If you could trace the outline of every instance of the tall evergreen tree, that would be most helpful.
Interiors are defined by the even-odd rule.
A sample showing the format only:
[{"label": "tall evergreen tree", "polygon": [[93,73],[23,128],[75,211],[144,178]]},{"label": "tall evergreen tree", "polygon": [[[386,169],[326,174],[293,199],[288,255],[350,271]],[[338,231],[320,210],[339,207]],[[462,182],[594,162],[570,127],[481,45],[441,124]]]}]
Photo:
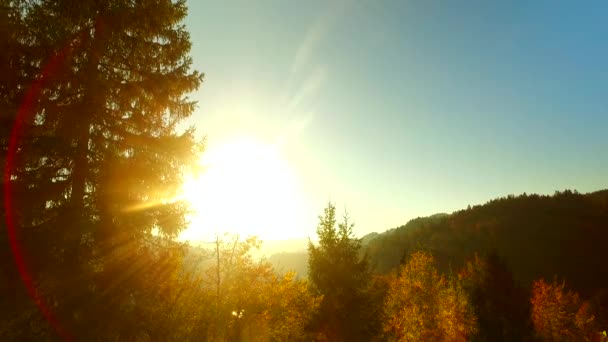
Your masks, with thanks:
[{"label": "tall evergreen tree", "polygon": [[531,339],[532,329],[529,318],[530,316],[527,292],[515,282],[507,265],[496,252],[493,251],[481,258],[476,255],[458,274],[474,308],[478,321],[479,332],[472,340],[479,341],[510,341]]},{"label": "tall evergreen tree", "polygon": [[[31,83],[35,69],[25,63],[30,57],[31,51],[22,39],[25,31],[23,13],[26,1],[0,0],[0,165],[4,174],[10,134],[13,123],[17,114],[17,110],[27,86]],[[0,195],[4,197],[0,201],[0,288],[0,301],[2,305],[0,309],[0,339],[7,340],[23,340],[27,337],[38,338],[48,333],[48,327],[39,314],[36,305],[29,298],[22,283],[10,249],[4,214],[5,213],[4,176],[0,186]],[[28,322],[28,336],[22,336],[21,332],[12,329],[16,322]]]},{"label": "tall evergreen tree", "polygon": [[348,341],[369,340],[371,332],[369,324],[370,320],[367,313],[368,301],[367,293],[370,283],[371,277],[366,257],[361,257],[361,243],[359,239],[355,238],[352,229],[354,225],[349,223],[347,215],[343,216],[345,220],[336,227],[336,219],[335,206],[330,202],[324,210],[324,215],[319,217],[317,232],[320,244],[316,247],[311,241],[308,246],[309,256],[309,277],[316,291],[323,296],[316,328],[331,341]]},{"label": "tall evergreen tree", "polygon": [[176,265],[166,257],[178,257],[179,253],[162,252],[173,247],[172,239],[186,226],[184,204],[170,200],[181,182],[182,171],[192,163],[203,146],[195,140],[193,128],[179,134],[177,125],[192,113],[195,103],[184,96],[201,85],[203,75],[191,69],[189,34],[181,23],[187,12],[185,1],[155,0],[130,1],[126,0],[98,1],[43,0],[32,2],[9,2],[6,7],[10,13],[20,13],[19,24],[25,28],[17,32],[13,27],[16,45],[29,53],[17,59],[19,76],[35,75],[36,79],[25,89],[25,97],[3,91],[3,104],[17,116],[9,139],[6,131],[2,140],[7,160],[4,183],[8,189],[7,214],[14,220],[9,229],[15,232],[14,240],[20,248],[32,279],[31,285],[54,313],[67,332],[78,337],[91,336],[114,338],[150,335],[150,320],[125,320],[123,315],[134,315],[134,306],[156,295],[162,282],[149,282],[146,272],[153,268],[160,279]]}]

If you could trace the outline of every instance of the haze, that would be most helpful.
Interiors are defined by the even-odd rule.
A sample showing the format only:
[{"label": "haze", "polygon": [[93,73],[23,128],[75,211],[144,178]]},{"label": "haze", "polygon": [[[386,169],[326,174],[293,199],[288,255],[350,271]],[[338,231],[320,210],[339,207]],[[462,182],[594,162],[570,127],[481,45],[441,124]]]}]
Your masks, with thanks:
[{"label": "haze", "polygon": [[[526,192],[548,193],[569,188],[585,192],[602,188],[608,170],[606,96],[608,86],[605,2],[502,2],[473,1],[462,4],[431,1],[394,1],[386,2],[310,1],[297,3],[276,1],[230,1],[222,2],[190,1],[186,24],[192,38],[194,67],[207,73],[203,86],[193,96],[200,101],[191,121],[208,140],[207,150],[245,136],[268,144],[281,144],[280,154],[295,173],[300,204],[296,218],[289,223],[289,237],[313,236],[317,215],[329,199],[354,214],[355,232],[359,235],[398,226],[415,217],[451,211],[495,197]],[[249,226],[261,227],[269,222],[248,221]]]}]

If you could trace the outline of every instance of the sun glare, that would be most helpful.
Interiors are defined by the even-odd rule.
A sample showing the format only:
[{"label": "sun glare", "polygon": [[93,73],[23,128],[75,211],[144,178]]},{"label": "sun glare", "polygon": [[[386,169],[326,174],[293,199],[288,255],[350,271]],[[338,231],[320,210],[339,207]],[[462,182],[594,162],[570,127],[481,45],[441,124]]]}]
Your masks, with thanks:
[{"label": "sun glare", "polygon": [[194,242],[210,240],[217,234],[227,232],[249,236],[255,235],[263,239],[284,239],[294,237],[298,234],[288,227],[289,221],[299,218],[302,202],[295,174],[281,155],[278,146],[263,143],[254,139],[240,138],[207,150],[200,161],[203,171],[198,175],[190,176],[183,185],[183,198],[190,204],[192,211],[189,217],[190,227],[182,233],[182,239]]}]

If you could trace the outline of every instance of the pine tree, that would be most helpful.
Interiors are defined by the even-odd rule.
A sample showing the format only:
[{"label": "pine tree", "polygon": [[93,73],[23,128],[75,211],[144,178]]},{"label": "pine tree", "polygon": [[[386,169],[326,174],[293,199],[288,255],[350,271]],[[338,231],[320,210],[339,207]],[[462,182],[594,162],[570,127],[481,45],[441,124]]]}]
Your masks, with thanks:
[{"label": "pine tree", "polygon": [[[4,247],[0,249],[0,303],[0,340],[14,340],[37,339],[49,333],[48,327],[42,316],[38,312],[37,306],[30,299],[20,279],[18,269],[13,261],[5,218],[5,167],[11,129],[16,116],[18,107],[25,92],[26,86],[30,84],[35,70],[26,63],[29,58],[31,51],[22,39],[25,30],[23,12],[25,1],[0,0],[0,163],[3,173],[3,178],[0,184],[0,193],[3,197],[0,201],[0,245]],[[28,330],[25,335],[23,331],[12,329],[15,325],[22,322],[28,322]]]},{"label": "pine tree", "polygon": [[317,325],[317,329],[332,341],[345,341],[368,340],[370,333],[369,324],[370,320],[367,313],[368,301],[367,293],[370,283],[371,277],[366,257],[361,257],[361,243],[359,239],[355,238],[347,215],[344,215],[344,221],[336,226],[335,206],[330,202],[324,210],[324,215],[319,217],[319,224],[317,228],[317,233],[320,245],[316,246],[310,241],[308,246],[309,256],[309,278],[318,294],[323,295]]},{"label": "pine tree", "polygon": [[7,208],[14,222],[15,236],[32,278],[32,286],[68,332],[78,337],[91,336],[111,338],[146,336],[153,322],[123,319],[135,313],[134,307],[157,294],[160,287],[144,275],[152,269],[163,270],[158,276],[170,273],[174,263],[161,256],[179,258],[179,253],[165,253],[175,245],[171,241],[186,225],[184,215],[187,209],[185,204],[171,200],[181,181],[181,176],[201,150],[201,144],[196,142],[193,128],[179,134],[177,125],[191,114],[196,104],[184,95],[198,88],[203,75],[191,69],[189,34],[181,23],[187,12],[185,1],[154,0],[132,1],[92,1],[43,1],[25,3],[9,2],[8,8],[23,15],[15,42],[27,53],[18,59],[18,77],[34,75],[23,96],[3,96],[4,103],[14,114],[10,141],[5,131],[3,140],[7,161],[5,176],[10,201]]},{"label": "pine tree", "polygon": [[532,334],[532,328],[529,319],[529,308],[528,297],[524,289],[515,282],[507,265],[496,252],[493,251],[481,258],[476,255],[472,260],[467,262],[464,268],[459,272],[459,276],[475,310],[478,320],[479,330],[475,340],[486,341],[508,341],[529,339]]}]

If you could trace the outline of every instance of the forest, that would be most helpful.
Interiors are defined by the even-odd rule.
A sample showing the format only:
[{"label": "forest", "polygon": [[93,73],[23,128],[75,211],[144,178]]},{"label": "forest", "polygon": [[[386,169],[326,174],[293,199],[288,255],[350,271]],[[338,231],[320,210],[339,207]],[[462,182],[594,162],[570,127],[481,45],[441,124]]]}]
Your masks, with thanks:
[{"label": "forest", "polygon": [[176,191],[205,149],[205,140],[197,138],[196,129],[180,127],[198,105],[187,96],[202,85],[205,74],[192,68],[190,35],[182,23],[188,11],[185,0],[40,1],[0,0],[0,163],[3,167],[0,237],[0,341],[526,341],[608,341],[608,268],[605,264],[608,245],[608,190],[584,194],[568,190],[550,195],[525,194],[497,199],[456,212],[415,219],[400,227],[358,238],[353,231],[357,212],[341,214],[330,201],[319,215],[315,239],[309,240],[306,255],[286,254],[292,264],[303,263],[299,269],[275,270],[270,260],[252,255],[264,241],[237,234],[218,235],[206,248],[197,248],[175,239],[187,226],[188,205],[176,197]]}]

